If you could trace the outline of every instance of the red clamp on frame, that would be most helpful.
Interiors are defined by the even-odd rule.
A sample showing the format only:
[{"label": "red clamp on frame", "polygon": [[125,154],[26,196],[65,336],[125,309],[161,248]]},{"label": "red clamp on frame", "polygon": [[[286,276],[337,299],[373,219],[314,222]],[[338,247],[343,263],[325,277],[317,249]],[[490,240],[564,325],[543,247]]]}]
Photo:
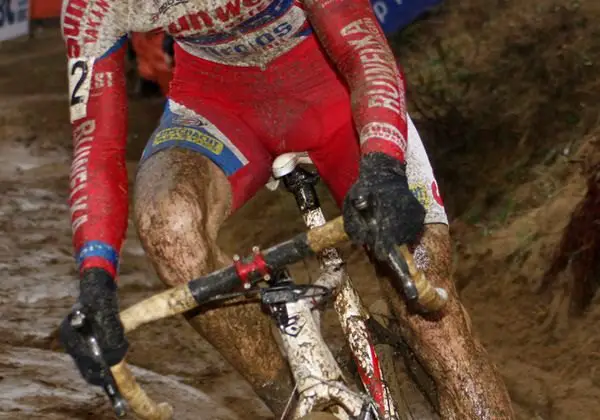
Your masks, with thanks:
[{"label": "red clamp on frame", "polygon": [[270,271],[262,253],[259,248],[256,246],[252,248],[253,256],[249,263],[243,263],[238,254],[233,257],[235,268],[238,276],[241,280],[246,290],[252,287],[252,285],[249,276],[254,273],[259,273],[267,282],[270,278]]}]

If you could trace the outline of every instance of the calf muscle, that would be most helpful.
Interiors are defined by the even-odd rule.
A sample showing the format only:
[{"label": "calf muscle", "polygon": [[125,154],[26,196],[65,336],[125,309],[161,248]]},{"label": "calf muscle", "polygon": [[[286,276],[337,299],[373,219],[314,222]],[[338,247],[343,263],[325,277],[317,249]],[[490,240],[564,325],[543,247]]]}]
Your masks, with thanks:
[{"label": "calf muscle", "polygon": [[415,259],[430,281],[437,287],[444,287],[449,293],[450,299],[441,318],[430,319],[407,311],[406,305],[390,282],[384,279],[382,287],[388,297],[392,310],[409,345],[433,380],[437,389],[438,407],[443,420],[505,420],[514,418],[509,396],[501,377],[482,345],[473,335],[469,317],[459,300],[457,291],[451,279],[451,252],[450,239],[447,226],[442,224],[426,225],[421,242],[415,253]]}]

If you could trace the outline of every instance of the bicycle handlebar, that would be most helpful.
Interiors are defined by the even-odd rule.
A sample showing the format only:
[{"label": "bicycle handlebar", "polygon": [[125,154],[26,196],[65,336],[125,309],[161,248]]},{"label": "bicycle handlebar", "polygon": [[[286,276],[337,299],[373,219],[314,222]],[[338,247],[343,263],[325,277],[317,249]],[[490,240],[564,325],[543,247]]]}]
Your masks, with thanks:
[{"label": "bicycle handlebar", "polygon": [[170,420],[173,416],[173,409],[171,405],[167,403],[157,403],[152,400],[136,381],[135,377],[124,360],[118,364],[109,368],[112,374],[115,382],[121,392],[122,397],[126,400],[129,406],[136,416],[144,420]]},{"label": "bicycle handlebar", "polygon": [[[277,269],[296,262],[330,247],[333,247],[348,240],[343,224],[343,220],[341,216],[323,225],[297,235],[291,239],[260,252],[257,248],[253,256],[242,259],[236,258],[234,264],[228,267],[157,294],[132,306],[121,312],[120,316],[126,333],[130,332],[144,324],[188,311],[221,294],[228,293],[241,286],[248,288],[267,276],[271,269]],[[401,246],[398,251],[392,251],[388,259],[392,267],[398,274],[404,283],[412,281],[416,294],[413,299],[426,311],[439,311],[447,303],[448,295],[444,289],[434,288],[425,277],[422,272],[418,271],[411,255],[406,246]],[[166,420],[171,418],[173,412],[171,407],[165,403],[156,404],[140,387],[126,363],[122,362],[110,368],[118,388],[135,414],[143,420]]]},{"label": "bicycle handlebar", "polygon": [[[239,286],[258,282],[262,277],[257,269],[253,272],[243,271],[255,267],[260,268],[256,262],[257,253],[255,255],[241,260],[235,264],[189,282],[169,289],[144,300],[132,306],[121,312],[120,316],[126,333],[131,331],[144,324],[186,312],[202,304],[220,294],[227,293]],[[278,268],[297,262],[326,248],[331,247],[348,240],[347,236],[343,228],[343,219],[339,217],[324,225],[297,235],[293,238],[265,250],[259,254],[265,268]],[[245,280],[240,278],[240,271],[247,276]]]}]

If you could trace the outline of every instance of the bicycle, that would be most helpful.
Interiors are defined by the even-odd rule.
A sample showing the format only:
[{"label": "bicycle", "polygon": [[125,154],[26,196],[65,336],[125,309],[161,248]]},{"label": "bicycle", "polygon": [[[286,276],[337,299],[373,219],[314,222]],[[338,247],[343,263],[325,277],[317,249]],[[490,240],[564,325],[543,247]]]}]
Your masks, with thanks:
[{"label": "bicycle", "polygon": [[[312,163],[304,153],[286,153],[273,161],[273,175],[268,187],[274,190],[281,181],[294,196],[308,230],[263,251],[254,246],[251,256],[234,256],[232,265],[150,297],[122,311],[121,320],[127,333],[147,323],[188,311],[206,303],[253,295],[257,296],[277,325],[294,380],[298,398],[290,418],[298,419],[313,413],[328,411],[327,418],[347,420],[399,420],[401,416],[384,376],[369,326],[372,319],[353,286],[336,246],[348,240],[344,230],[342,216],[326,223],[315,188],[319,176],[300,165]],[[124,361],[110,368],[104,363],[100,349],[81,308],[75,307],[70,315],[71,324],[85,337],[96,360],[103,367],[104,389],[118,417],[125,416],[128,405],[138,417],[147,420],[166,420],[173,416],[173,408],[166,403],[155,403],[140,386]],[[424,313],[442,310],[448,298],[446,290],[433,287],[416,267],[406,245],[389,251],[387,262],[399,278],[406,302]],[[340,367],[320,333],[320,320],[318,308],[331,298],[365,390],[355,391],[345,381]],[[309,256],[318,257],[321,275],[314,283],[306,285],[295,284],[286,267]],[[355,204],[368,223],[374,223],[367,197],[361,197]]]}]

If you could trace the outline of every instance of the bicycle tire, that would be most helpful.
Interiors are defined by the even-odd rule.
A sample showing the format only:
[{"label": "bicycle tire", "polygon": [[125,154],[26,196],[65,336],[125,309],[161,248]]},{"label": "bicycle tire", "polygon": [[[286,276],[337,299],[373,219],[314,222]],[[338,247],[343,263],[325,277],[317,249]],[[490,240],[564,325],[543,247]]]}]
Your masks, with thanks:
[{"label": "bicycle tire", "polygon": [[431,379],[420,365],[412,351],[399,335],[395,334],[387,304],[381,300],[370,305],[369,310],[371,317],[369,321],[369,329],[372,334],[375,346],[380,362],[383,378],[386,382],[399,411],[400,420],[440,420],[435,405],[435,387]]}]

